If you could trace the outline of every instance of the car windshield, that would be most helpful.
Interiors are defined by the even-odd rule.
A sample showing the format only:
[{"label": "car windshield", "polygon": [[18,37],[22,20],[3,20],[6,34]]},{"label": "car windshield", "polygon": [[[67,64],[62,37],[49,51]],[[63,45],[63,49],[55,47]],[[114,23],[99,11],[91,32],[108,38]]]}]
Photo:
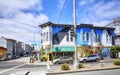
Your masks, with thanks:
[{"label": "car windshield", "polygon": [[88,55],[90,56],[85,56],[88,57],[96,57],[98,55]]}]

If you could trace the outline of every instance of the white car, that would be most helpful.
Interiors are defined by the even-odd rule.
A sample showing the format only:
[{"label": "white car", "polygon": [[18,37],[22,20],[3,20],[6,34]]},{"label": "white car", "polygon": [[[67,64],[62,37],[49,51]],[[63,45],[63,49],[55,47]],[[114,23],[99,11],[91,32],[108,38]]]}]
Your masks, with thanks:
[{"label": "white car", "polygon": [[99,61],[99,56],[97,55],[89,55],[91,56],[87,56],[83,58],[81,58],[80,57],[79,62],[83,62],[94,61]]},{"label": "white car", "polygon": [[0,61],[1,61],[8,60],[6,59],[8,58],[4,57],[0,59]]},{"label": "white car", "polygon": [[55,64],[66,63],[71,63],[69,64],[73,63],[73,61],[72,57],[68,57],[66,56],[64,57],[60,57],[57,59],[53,60],[54,65]]}]

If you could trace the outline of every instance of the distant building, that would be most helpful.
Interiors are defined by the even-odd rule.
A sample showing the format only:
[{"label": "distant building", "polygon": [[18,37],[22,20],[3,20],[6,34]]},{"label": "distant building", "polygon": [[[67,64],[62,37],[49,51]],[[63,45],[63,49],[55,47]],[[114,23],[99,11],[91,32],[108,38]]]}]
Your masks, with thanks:
[{"label": "distant building", "polygon": [[7,49],[3,47],[0,46],[0,59],[4,57],[6,57]]},{"label": "distant building", "polygon": [[115,45],[116,45],[120,46],[120,18],[115,18],[112,22],[106,25],[106,27],[111,27],[115,28]]},{"label": "distant building", "polygon": [[26,53],[25,48],[25,44],[26,43],[22,42],[22,52],[24,56]]},{"label": "distant building", "polygon": [[[73,56],[74,54],[74,45],[73,36],[72,38],[70,31],[71,33],[71,27],[73,27],[73,25],[65,24],[54,24],[50,22],[45,23],[38,26],[40,26],[42,30],[41,31],[41,44],[45,50],[46,51],[42,50],[44,51],[46,56],[48,59],[48,61],[51,60],[52,56],[51,54],[52,54],[58,57],[63,56]],[[109,58],[110,56],[110,49],[109,47],[113,45],[114,45],[114,41],[111,40],[114,39],[114,28],[108,27],[104,27],[94,26],[91,24],[80,24],[78,25],[77,26],[76,32],[77,40],[77,47],[82,46],[89,46],[93,48],[92,51],[93,53],[94,51],[94,53],[98,51],[97,47],[99,47],[99,44],[97,43],[101,43],[104,47],[103,49],[102,47],[102,52],[103,56]],[[78,57],[82,57],[81,56],[85,55],[85,51],[82,51],[80,52]]]},{"label": "distant building", "polygon": [[7,48],[7,42],[5,38],[4,37],[0,37],[0,46],[6,48]]},{"label": "distant building", "polygon": [[23,56],[22,47],[22,42],[18,41],[17,42],[16,48],[17,50],[17,56]]},{"label": "distant building", "polygon": [[0,58],[5,57],[7,52],[7,42],[5,38],[1,37],[0,38]]},{"label": "distant building", "polygon": [[12,39],[5,38],[7,42],[7,57],[12,58],[15,56],[16,56],[16,40]]},{"label": "distant building", "polygon": [[25,54],[28,55],[32,55],[33,47],[32,48],[29,44],[25,44]]},{"label": "distant building", "polygon": [[[32,53],[33,47],[32,47],[28,44],[23,43],[25,42],[21,42],[16,40],[3,37],[0,37],[0,45],[1,51],[7,51],[6,52],[6,57],[10,58],[14,58],[18,56],[19,57],[26,55],[26,54],[31,55]],[[3,48],[4,50],[2,50]],[[7,50],[5,50],[5,49],[6,49]]]}]

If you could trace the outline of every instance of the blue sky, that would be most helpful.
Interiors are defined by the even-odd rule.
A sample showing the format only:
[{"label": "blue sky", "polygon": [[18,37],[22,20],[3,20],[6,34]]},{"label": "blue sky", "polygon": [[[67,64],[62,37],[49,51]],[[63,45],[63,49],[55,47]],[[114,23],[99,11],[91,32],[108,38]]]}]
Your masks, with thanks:
[{"label": "blue sky", "polygon": [[[33,34],[35,34],[35,43],[37,43],[37,49],[39,49],[40,45],[40,35],[41,29],[37,26],[39,25],[46,22],[50,21],[54,23],[55,23],[59,16],[63,6],[65,0],[0,0],[0,36],[3,36],[9,38],[14,39],[27,43],[31,44],[34,43],[33,38]],[[77,24],[84,23],[88,23],[93,24],[97,26],[103,26],[111,22],[115,18],[120,17],[120,0],[76,0],[76,4],[77,20]],[[59,23],[66,24],[73,24],[73,1],[71,0],[66,0],[65,7],[62,15],[59,21]],[[12,21],[17,21],[29,24],[30,25],[19,24],[21,23],[14,22]]]}]

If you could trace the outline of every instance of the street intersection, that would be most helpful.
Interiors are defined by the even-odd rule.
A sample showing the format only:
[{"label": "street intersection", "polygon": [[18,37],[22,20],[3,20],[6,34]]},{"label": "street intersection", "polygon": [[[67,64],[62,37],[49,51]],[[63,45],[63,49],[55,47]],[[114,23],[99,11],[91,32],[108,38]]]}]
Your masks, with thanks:
[{"label": "street intersection", "polygon": [[[55,65],[50,62],[40,62],[38,61],[34,63],[29,63],[29,57],[23,57],[25,58],[13,59],[15,60],[4,61],[0,62],[0,75],[9,75],[19,72],[25,72],[25,73],[29,71],[30,72],[37,72],[41,71],[42,72],[47,70],[47,64],[51,65],[50,66],[50,69],[60,69],[61,64],[59,64]],[[91,62],[83,64],[86,65],[90,67],[91,66],[100,65],[104,65],[102,64],[107,65],[112,64],[112,62],[111,61],[108,61],[104,62]],[[80,73],[74,73],[76,74],[72,74],[72,75],[76,75]],[[70,64],[70,67],[74,66],[72,65],[74,64]],[[86,72],[85,75],[87,75]],[[119,70],[114,70],[117,71]],[[95,73],[97,73],[96,71]]]}]

